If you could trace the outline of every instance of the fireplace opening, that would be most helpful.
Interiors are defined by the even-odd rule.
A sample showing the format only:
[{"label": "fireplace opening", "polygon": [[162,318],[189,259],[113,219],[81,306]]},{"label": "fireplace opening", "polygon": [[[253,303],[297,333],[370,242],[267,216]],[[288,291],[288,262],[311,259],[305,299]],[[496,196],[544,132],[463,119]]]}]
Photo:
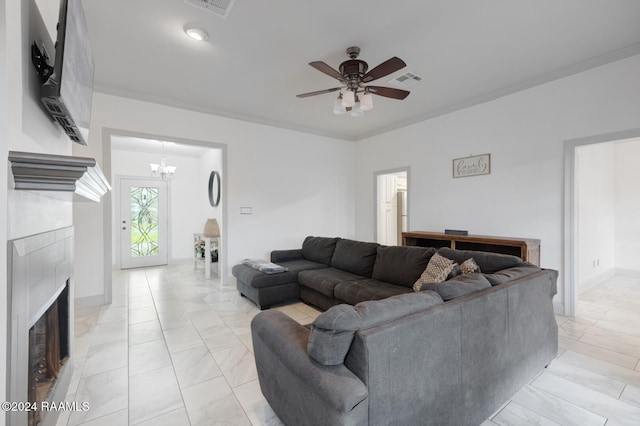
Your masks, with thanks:
[{"label": "fireplace opening", "polygon": [[[62,368],[69,357],[69,280],[57,298],[47,310],[29,330],[29,358],[28,381],[28,401],[41,408],[43,401],[49,401],[57,378]],[[41,421],[39,409],[38,411],[29,411],[28,422],[29,426],[35,426]]]}]

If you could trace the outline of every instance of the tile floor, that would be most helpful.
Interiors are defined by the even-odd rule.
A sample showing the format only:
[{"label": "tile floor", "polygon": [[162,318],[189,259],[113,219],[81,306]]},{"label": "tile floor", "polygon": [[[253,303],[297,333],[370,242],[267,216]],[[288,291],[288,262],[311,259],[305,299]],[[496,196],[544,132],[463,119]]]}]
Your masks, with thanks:
[{"label": "tile floor", "polygon": [[[260,393],[253,357],[249,325],[252,317],[259,312],[255,305],[240,296],[233,286],[222,287],[217,280],[204,281],[201,269],[194,271],[191,262],[163,267],[113,272],[113,304],[100,307],[76,309],[75,340],[76,367],[67,401],[90,401],[91,409],[86,412],[62,413],[57,426],[70,425],[277,425],[281,424]],[[616,277],[581,295],[578,315],[574,318],[558,317],[561,350],[548,368],[516,394],[481,426],[538,425],[640,425],[640,279]],[[302,303],[293,303],[278,308],[303,324],[311,322],[320,312]]]},{"label": "tile floor", "polygon": [[559,327],[559,354],[546,370],[514,395],[512,400],[481,426],[552,425],[597,425],[618,426],[623,425],[640,426],[640,278],[614,277],[580,295],[576,317],[556,316]]}]

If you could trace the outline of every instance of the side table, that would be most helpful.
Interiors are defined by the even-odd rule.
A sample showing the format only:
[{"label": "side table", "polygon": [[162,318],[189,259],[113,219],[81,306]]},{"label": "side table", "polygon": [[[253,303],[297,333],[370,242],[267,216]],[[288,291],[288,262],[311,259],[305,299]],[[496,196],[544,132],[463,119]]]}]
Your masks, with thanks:
[{"label": "side table", "polygon": [[[194,269],[197,269],[197,265],[199,262],[203,262],[204,268],[205,279],[210,279],[211,275],[211,250],[218,249],[218,266],[220,261],[219,244],[219,237],[206,237],[200,233],[194,233],[193,236],[194,245],[199,241],[204,241],[204,258],[198,257],[198,253],[194,251]],[[219,269],[217,269],[217,274],[219,277]]]}]

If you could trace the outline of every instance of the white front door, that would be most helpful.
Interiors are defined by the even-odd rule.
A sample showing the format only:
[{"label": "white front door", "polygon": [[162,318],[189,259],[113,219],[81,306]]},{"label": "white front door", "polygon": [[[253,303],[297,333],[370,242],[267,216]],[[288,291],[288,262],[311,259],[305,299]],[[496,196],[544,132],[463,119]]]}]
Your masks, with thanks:
[{"label": "white front door", "polygon": [[166,265],[168,261],[168,250],[167,189],[167,182],[162,180],[127,178],[121,178],[120,183],[120,220],[119,224],[121,269],[162,265]]}]

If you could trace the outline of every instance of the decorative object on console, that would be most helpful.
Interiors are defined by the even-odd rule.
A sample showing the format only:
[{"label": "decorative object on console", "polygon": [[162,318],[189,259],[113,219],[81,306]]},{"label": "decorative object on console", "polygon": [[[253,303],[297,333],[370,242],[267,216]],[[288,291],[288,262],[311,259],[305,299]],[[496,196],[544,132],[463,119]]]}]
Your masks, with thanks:
[{"label": "decorative object on console", "polygon": [[444,232],[445,234],[450,235],[459,235],[464,236],[468,235],[468,231],[466,230],[459,230],[449,229],[445,229]]},{"label": "decorative object on console", "polygon": [[211,238],[212,237],[219,237],[220,235],[219,226],[217,221],[215,218],[211,218],[206,221],[203,232],[203,236]]},{"label": "decorative object on console", "polygon": [[341,91],[334,103],[333,113],[340,114],[350,112],[352,117],[362,116],[365,111],[373,109],[373,94],[394,99],[403,100],[409,95],[409,91],[394,88],[375,86],[365,86],[364,84],[386,76],[405,67],[406,63],[399,58],[394,57],[373,68],[368,72],[368,63],[357,59],[361,48],[353,46],[348,48],[346,52],[350,59],[341,63],[338,71],[320,60],[309,63],[314,68],[338,80],[343,86],[296,95],[298,99],[337,91]]},{"label": "decorative object on console", "polygon": [[481,155],[471,156],[463,158],[453,159],[453,178],[467,177],[483,175],[491,173],[491,159],[490,154],[483,154]]},{"label": "decorative object on console", "polygon": [[209,178],[208,189],[208,194],[210,205],[213,207],[217,207],[220,202],[221,189],[220,174],[216,171],[212,171]]},{"label": "decorative object on console", "polygon": [[175,166],[170,166],[166,165],[166,159],[164,151],[165,149],[165,143],[163,140],[162,145],[162,155],[160,164],[150,163],[150,167],[152,172],[152,177],[160,177],[164,180],[170,179],[175,172],[176,168]]},{"label": "decorative object on console", "polygon": [[11,163],[11,168],[14,178],[14,189],[19,190],[61,191],[72,192],[80,196],[80,200],[100,202],[102,196],[112,189],[95,159],[90,158],[23,152],[10,151],[8,158]]}]

